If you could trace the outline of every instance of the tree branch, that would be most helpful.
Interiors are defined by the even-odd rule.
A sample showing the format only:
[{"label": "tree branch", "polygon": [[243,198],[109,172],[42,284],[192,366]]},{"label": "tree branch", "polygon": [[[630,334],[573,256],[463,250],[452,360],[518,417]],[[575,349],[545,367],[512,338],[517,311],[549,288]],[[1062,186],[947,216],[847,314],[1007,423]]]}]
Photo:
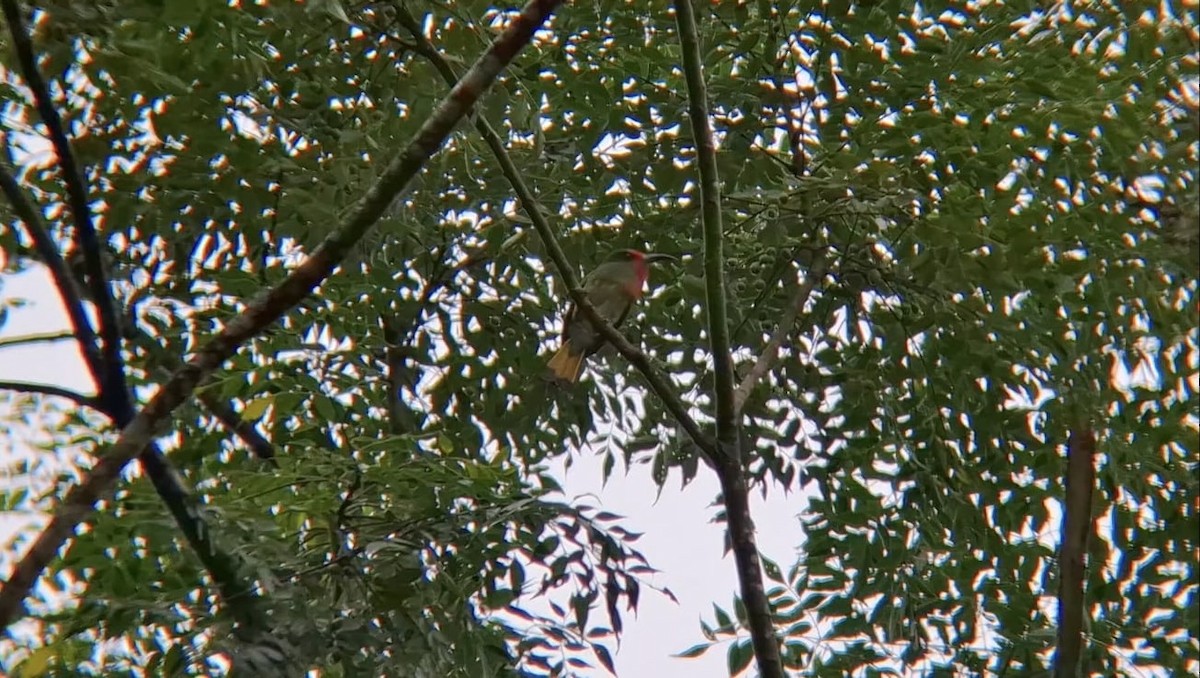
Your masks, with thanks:
[{"label": "tree branch", "polygon": [[205,392],[198,393],[198,399],[205,408],[228,430],[244,442],[253,454],[260,459],[272,461],[275,457],[275,452],[273,444],[259,433],[251,423],[243,420],[239,414],[235,412],[229,404],[222,402],[210,394]]},{"label": "tree branch", "polygon": [[[253,424],[244,420],[230,405],[208,392],[202,390],[197,393],[197,399],[227,430],[243,441],[255,456],[264,460],[274,460],[275,452],[273,444],[260,434]],[[155,378],[164,381],[171,379],[172,372],[168,365],[178,367],[178,360],[169,356],[167,348],[135,326],[130,336],[130,344],[144,351],[147,355],[147,365],[152,368]]]},{"label": "tree branch", "polygon": [[[697,156],[700,178],[700,195],[704,248],[703,253],[706,289],[706,301],[711,348],[714,363],[716,416],[717,435],[722,444],[737,440],[737,420],[733,399],[735,380],[730,347],[725,290],[720,188],[714,139],[709,122],[707,96],[694,13],[690,1],[678,0],[675,4],[689,103],[689,114]],[[731,450],[722,450],[722,454],[729,454]]]},{"label": "tree branch", "polygon": [[1096,452],[1096,434],[1088,427],[1070,432],[1067,447],[1067,465],[1059,563],[1060,570],[1058,598],[1058,644],[1054,658],[1054,673],[1059,678],[1073,678],[1080,675],[1085,604],[1086,564],[1087,543],[1093,520],[1092,497],[1095,481],[1094,459]]},{"label": "tree branch", "polygon": [[[163,501],[189,544],[212,579],[222,600],[238,625],[237,632],[252,635],[265,630],[266,617],[253,583],[242,576],[242,562],[239,557],[222,550],[216,544],[213,533],[200,513],[200,507],[158,446],[148,437],[143,450],[136,454],[140,466]],[[111,451],[102,456],[92,472],[110,462],[112,458]],[[119,479],[121,470],[130,457],[126,457],[125,462],[116,467],[110,483]],[[80,515],[79,521],[86,517],[95,500]],[[96,497],[101,498],[107,494],[102,487]],[[74,531],[74,523],[63,539]],[[73,491],[67,494],[65,501],[70,501]],[[50,519],[52,524],[58,518],[57,514]],[[5,592],[0,588],[0,599]],[[61,541],[53,550],[58,551]],[[88,483],[88,475],[83,482]]]},{"label": "tree branch", "polygon": [[800,313],[806,304],[816,283],[824,276],[826,269],[825,261],[821,257],[806,275],[806,279],[797,287],[782,318],[750,370],[736,388],[734,395],[734,412],[740,415],[749,396],[758,382],[762,380],[778,360],[780,348],[784,340],[793,328]]},{"label": "tree branch", "polygon": [[83,407],[98,409],[99,404],[96,398],[84,395],[75,391],[52,385],[36,383],[0,380],[0,390],[6,390],[21,393],[46,395],[64,398],[70,400]]},{"label": "tree branch", "polygon": [[[500,165],[501,171],[508,180],[539,236],[575,304],[616,350],[643,375],[651,389],[698,447],[710,464],[714,463],[714,447],[710,438],[703,433],[675,392],[674,388],[654,367],[645,353],[628,341],[623,334],[600,316],[588,300],[566,255],[558,243],[551,226],[534,195],[522,178],[522,174],[507,152],[503,141],[486,120],[477,116],[475,122],[477,129]],[[416,40],[415,50],[430,60],[448,84],[454,85],[458,78],[449,63],[426,38],[415,17],[402,5],[397,5],[397,18]]]},{"label": "tree branch", "polygon": [[61,332],[38,333],[6,338],[0,338],[0,349],[39,343],[49,343],[62,340],[75,339],[75,334],[67,331]]},{"label": "tree branch", "polygon": [[15,567],[9,579],[0,588],[0,628],[6,628],[17,616],[23,601],[41,573],[100,499],[107,497],[125,465],[151,442],[156,432],[163,429],[170,414],[185,401],[198,384],[235,353],[241,344],[283,315],[324,281],[383,213],[401,190],[405,189],[497,75],[527,42],[562,0],[531,0],[495,40],[464,77],[440,103],[414,136],[405,150],[384,169],[380,177],[351,208],[346,218],[303,263],[296,267],[281,283],[256,298],[217,335],[205,343],[187,363],[177,370],[124,429],[117,441],[84,478],[59,503],[46,527]]},{"label": "tree branch", "polygon": [[720,188],[714,140],[709,120],[706,88],[697,27],[691,0],[676,0],[674,4],[689,102],[689,116],[698,158],[707,309],[711,352],[714,363],[714,390],[716,430],[720,455],[716,469],[724,501],[731,548],[733,552],[759,672],[765,678],[785,678],[769,604],[765,591],[749,501],[748,490],[741,460],[738,413],[735,398],[735,378],[731,353],[725,290]]},{"label": "tree branch", "polygon": [[49,138],[56,152],[74,219],[79,246],[84,257],[88,285],[99,316],[100,334],[103,340],[100,369],[103,377],[97,380],[100,398],[112,412],[126,411],[125,417],[113,416],[123,426],[133,414],[133,404],[128,396],[121,350],[120,318],[103,268],[102,249],[91,215],[86,182],[72,150],[69,139],[45,81],[39,72],[29,35],[25,29],[21,10],[16,0],[1,0],[23,79],[32,91],[36,108],[48,131]]},{"label": "tree branch", "polygon": [[[386,401],[388,414],[388,429],[391,434],[398,435],[411,432],[413,428],[413,413],[402,400],[402,391],[405,386],[404,371],[406,364],[406,357],[402,348],[404,343],[395,314],[387,314],[382,319],[383,336],[385,343],[385,386],[388,390]],[[426,302],[422,301],[418,306],[413,322],[413,326],[419,325]],[[422,300],[426,299],[426,295],[422,295]]]}]

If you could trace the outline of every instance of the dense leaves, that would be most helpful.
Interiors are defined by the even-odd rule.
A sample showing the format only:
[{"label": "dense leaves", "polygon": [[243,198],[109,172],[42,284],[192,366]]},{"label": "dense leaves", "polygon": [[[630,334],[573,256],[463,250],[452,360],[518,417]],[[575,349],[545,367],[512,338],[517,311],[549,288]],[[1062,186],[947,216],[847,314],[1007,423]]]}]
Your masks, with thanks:
[{"label": "dense leaves", "polygon": [[[1066,433],[1086,424],[1102,438],[1089,593],[1088,666],[1106,675],[1149,664],[1179,673],[1196,670],[1197,431],[1197,105],[1196,9],[1156,5],[820,4],[727,2],[698,6],[724,193],[731,330],[739,374],[746,374],[791,304],[804,303],[796,328],[783,328],[781,359],[748,394],[743,421],[748,475],[759,487],[804,490],[806,543],[794,567],[766,567],[787,664],[807,676],[904,665],[1032,672],[1046,668],[1054,637],[1055,557]],[[181,412],[169,454],[204,501],[222,545],[237,554],[270,603],[271,642],[232,636],[212,591],[143,480],[132,481],[57,563],[58,582],[81,601],[8,644],[30,675],[61,668],[199,671],[215,656],[265,655],[346,674],[494,675],[500,668],[544,674],[611,664],[609,640],[648,568],[610,517],[563,504],[541,463],[589,441],[606,458],[605,471],[646,463],[660,481],[675,467],[696,474],[695,450],[619,357],[601,359],[578,390],[550,387],[541,370],[563,297],[484,143],[464,126],[354,257],[302,307],[244,349],[205,390],[272,442],[277,467],[252,458],[205,407]],[[35,43],[85,170],[129,332],[127,356],[139,389],[152,383],[313,247],[426,116],[445,86],[387,3],[107,3],[40,2]],[[544,29],[477,111],[498,129],[581,270],[621,246],[681,255],[624,329],[669,374],[702,423],[709,401],[695,164],[674,22],[665,3],[574,3]],[[60,172],[50,163],[24,89],[6,61],[5,146],[69,256],[74,253]],[[430,40],[456,67],[473,59],[510,11],[477,2],[413,4]],[[79,418],[45,435],[99,454],[110,434]],[[0,239],[8,272],[37,264],[21,230],[7,215]],[[746,616],[736,603],[702,630],[709,642],[737,637]],[[728,646],[730,672],[745,670],[753,656],[744,634]],[[543,614],[524,602],[550,590],[554,604]],[[6,507],[45,506],[9,496]]]}]

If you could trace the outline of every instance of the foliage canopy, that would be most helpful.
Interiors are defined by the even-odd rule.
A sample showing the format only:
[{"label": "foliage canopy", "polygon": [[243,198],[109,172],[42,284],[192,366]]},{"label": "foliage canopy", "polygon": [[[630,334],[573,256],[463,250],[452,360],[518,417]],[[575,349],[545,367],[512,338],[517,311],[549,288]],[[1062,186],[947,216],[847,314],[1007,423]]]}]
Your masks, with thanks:
[{"label": "foliage canopy", "polygon": [[[903,665],[1028,674],[1047,668],[1054,645],[1057,528],[1067,434],[1088,426],[1101,437],[1088,589],[1087,667],[1106,676],[1150,665],[1181,675],[1200,666],[1197,568],[1198,202],[1200,103],[1195,4],[853,3],[702,3],[698,8],[724,197],[729,319],[738,374],[744,377],[796,302],[800,318],[782,330],[779,361],[747,392],[742,423],[747,476],[756,487],[803,492],[805,541],[796,564],[765,567],[787,667],[811,676]],[[269,439],[275,462],[253,458],[212,412],[195,404],[178,413],[168,455],[200,498],[211,527],[261,589],[280,647],[235,640],[199,565],[143,478],[126,483],[53,567],[81,601],[78,607],[35,606],[36,627],[7,643],[25,676],[126,670],[201,671],[214,650],[278,658],[347,675],[485,675],[517,670],[538,675],[612,663],[610,641],[650,569],[613,515],[560,501],[545,462],[586,444],[605,457],[604,473],[645,464],[661,484],[676,467],[686,480],[705,470],[692,443],[620,356],[597,361],[580,389],[548,388],[542,368],[565,298],[504,177],[480,137],[464,125],[347,263],[301,307],[243,348],[203,390]],[[195,2],[39,2],[35,41],[87,179],[127,332],[126,356],[136,388],[145,389],[313,248],[423,120],[447,87],[389,3]],[[711,420],[695,147],[686,134],[687,95],[674,22],[666,4],[603,1],[565,6],[502,77],[476,113],[496,127],[581,270],[622,246],[681,255],[682,267],[660,278],[623,331],[664,369],[703,425]],[[4,144],[69,259],[75,249],[60,170],[49,161],[20,71],[6,61]],[[511,14],[485,2],[414,3],[426,36],[460,72]],[[85,414],[63,416],[40,443],[101,453],[114,433]],[[0,243],[9,274],[38,261],[16,218],[6,213]],[[701,629],[710,642],[735,638],[745,622],[739,602]],[[59,487],[38,498],[7,490],[5,508],[44,507]],[[733,640],[728,654],[732,672],[750,665],[749,641]],[[526,600],[556,590],[550,613],[532,613]]]}]

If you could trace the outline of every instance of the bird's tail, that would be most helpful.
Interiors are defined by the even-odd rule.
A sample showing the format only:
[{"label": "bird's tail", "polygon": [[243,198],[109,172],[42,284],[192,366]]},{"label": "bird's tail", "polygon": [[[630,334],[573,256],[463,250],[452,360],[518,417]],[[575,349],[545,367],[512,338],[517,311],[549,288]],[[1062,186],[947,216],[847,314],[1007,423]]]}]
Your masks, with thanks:
[{"label": "bird's tail", "polygon": [[569,383],[575,383],[580,375],[585,357],[583,351],[576,353],[571,350],[570,340],[562,342],[564,343],[548,362],[548,367],[556,379]]}]

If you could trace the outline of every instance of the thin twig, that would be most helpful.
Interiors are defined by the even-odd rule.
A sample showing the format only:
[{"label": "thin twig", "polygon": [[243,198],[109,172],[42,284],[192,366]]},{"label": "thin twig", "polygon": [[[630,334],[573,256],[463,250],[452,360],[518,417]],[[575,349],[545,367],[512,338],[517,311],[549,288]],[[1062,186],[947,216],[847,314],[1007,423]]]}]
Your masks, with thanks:
[{"label": "thin twig", "polygon": [[83,407],[98,409],[99,403],[95,397],[87,396],[72,390],[48,384],[2,380],[0,384],[0,390],[22,393],[46,395],[64,398],[72,401]]},{"label": "thin twig", "polygon": [[733,553],[759,673],[765,678],[785,678],[769,603],[765,591],[740,450],[739,418],[735,401],[735,377],[731,352],[725,289],[720,187],[714,138],[710,124],[702,58],[692,0],[677,0],[674,4],[682,54],[682,64],[688,91],[689,114],[699,167],[707,316],[714,377],[715,422],[720,455],[716,469],[725,507],[730,547]]},{"label": "thin twig", "polygon": [[746,401],[756,385],[762,380],[775,364],[779,357],[779,351],[783,341],[792,330],[800,313],[806,304],[815,285],[825,275],[825,263],[822,257],[806,275],[806,279],[796,289],[782,318],[750,370],[736,388],[734,396],[734,408],[736,413],[741,414]]},{"label": "thin twig", "polygon": [[[484,118],[476,116],[476,127],[498,162],[538,234],[576,306],[584,312],[592,323],[616,350],[642,374],[650,387],[709,461],[713,463],[715,449],[710,438],[703,433],[669,382],[654,367],[645,353],[628,341],[624,335],[599,315],[588,300],[537,199],[522,178],[522,174],[508,154],[500,137]],[[431,61],[447,83],[453,85],[457,79],[453,69],[439,51],[429,43],[416,20],[402,4],[397,9],[397,18],[414,37],[416,50]]]},{"label": "thin twig", "polygon": [[197,351],[147,403],[88,474],[59,503],[46,527],[14,568],[10,577],[0,588],[0,630],[12,623],[40,574],[74,532],[78,524],[94,510],[96,502],[108,495],[127,463],[150,443],[157,432],[165,428],[170,414],[185,401],[195,388],[250,338],[281,317],[331,275],[338,264],[375,223],[399,193],[406,188],[498,74],[528,42],[562,0],[531,0],[435,109],[410,142],[405,151],[395,158],[336,228],[311,255],[276,286],[250,302],[247,308]]},{"label": "thin twig", "polygon": [[362,488],[363,477],[361,468],[356,465],[354,469],[354,477],[347,489],[336,513],[335,524],[339,539],[331,558],[335,558],[344,553],[352,552],[353,548],[348,545],[351,535],[347,534],[346,524],[349,517],[350,511],[353,507],[357,491]]},{"label": "thin twig", "polygon": [[317,565],[301,571],[290,576],[287,581],[294,582],[306,577],[342,564],[359,556],[366,550],[366,546],[360,546],[348,551],[346,551],[336,557]]},{"label": "thin twig", "polygon": [[64,331],[62,332],[54,332],[29,334],[6,338],[0,338],[0,349],[39,343],[48,343],[75,338],[75,333]]}]

